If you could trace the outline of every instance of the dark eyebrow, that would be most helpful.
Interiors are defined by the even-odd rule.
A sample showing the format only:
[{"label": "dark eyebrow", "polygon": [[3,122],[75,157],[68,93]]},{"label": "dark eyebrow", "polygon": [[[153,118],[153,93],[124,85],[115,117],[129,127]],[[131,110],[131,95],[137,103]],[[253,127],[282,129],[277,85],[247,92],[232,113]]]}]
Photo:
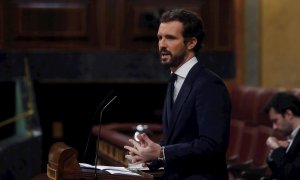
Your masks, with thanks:
[{"label": "dark eyebrow", "polygon": [[166,38],[171,39],[176,39],[176,36],[170,35],[166,35]]}]

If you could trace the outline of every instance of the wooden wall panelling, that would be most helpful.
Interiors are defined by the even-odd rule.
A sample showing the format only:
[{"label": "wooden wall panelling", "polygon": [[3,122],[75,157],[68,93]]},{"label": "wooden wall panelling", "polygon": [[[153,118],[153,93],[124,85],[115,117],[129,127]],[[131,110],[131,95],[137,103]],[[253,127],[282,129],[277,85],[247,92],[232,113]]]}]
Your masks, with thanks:
[{"label": "wooden wall panelling", "polygon": [[201,15],[203,18],[206,35],[204,42],[204,50],[209,51],[230,51],[232,50],[233,26],[232,5],[232,0],[211,0],[209,1],[203,1],[202,7],[201,10]]},{"label": "wooden wall panelling", "polygon": [[173,8],[185,8],[196,12],[200,14],[204,20],[205,30],[207,33],[204,43],[204,50],[209,51],[232,51],[232,45],[233,30],[232,21],[232,0],[227,0],[223,1],[219,0],[201,1],[198,0],[176,1],[165,0],[165,1],[158,0],[148,1],[128,0],[126,16],[125,23],[125,34],[123,42],[124,42],[123,46],[127,48],[144,50],[149,51],[149,49],[156,50],[156,35],[159,24],[159,18],[163,11]]},{"label": "wooden wall panelling", "polygon": [[3,47],[4,41],[4,5],[3,1],[0,1],[0,49],[4,48]]},{"label": "wooden wall panelling", "polygon": [[93,37],[97,34],[95,26],[96,22],[95,10],[95,0],[72,0],[74,1],[66,0],[44,0],[40,1],[36,0],[21,1],[15,0],[11,2],[11,12],[9,21],[13,22],[12,23],[9,28],[10,46],[12,48],[32,49],[33,48],[68,48],[83,48],[95,46],[97,38]]},{"label": "wooden wall panelling", "polygon": [[202,19],[203,17],[204,28],[206,35],[203,44],[203,50],[208,51],[210,51],[214,49],[214,47],[216,39],[214,35],[215,34],[217,33],[217,29],[215,27],[218,21],[216,21],[216,14],[218,10],[218,8],[213,8],[217,5],[214,4],[217,3],[217,0],[209,0],[211,1],[207,1],[203,2],[203,6],[205,6],[205,8],[201,8],[204,10],[201,13]]},{"label": "wooden wall panelling", "polygon": [[25,1],[17,0],[4,0],[8,9],[4,32],[8,49],[20,49],[24,50],[43,49],[68,50],[81,50],[124,51],[147,51],[145,52],[157,51],[157,40],[156,35],[160,16],[165,9],[178,8],[185,8],[195,11],[200,14],[203,18],[207,34],[204,44],[204,51],[229,51],[233,50],[232,43],[233,33],[232,18],[232,10],[233,0],[188,0],[184,1],[178,0],[154,0],[150,1],[130,0],[29,0]]},{"label": "wooden wall panelling", "polygon": [[244,79],[245,65],[244,61],[245,57],[245,31],[244,24],[245,24],[244,20],[245,4],[245,0],[233,0],[233,9],[234,21],[234,25],[233,29],[234,35],[232,39],[234,40],[234,48],[233,52],[235,53],[235,61],[236,69],[235,67],[236,75],[236,79],[235,77],[236,85],[240,85],[244,84]]},{"label": "wooden wall panelling", "polygon": [[200,12],[201,3],[199,3],[200,1],[193,0],[185,1],[171,1],[167,0],[163,1],[159,0],[147,1],[132,0],[128,0],[126,11],[126,15],[125,24],[125,33],[123,41],[123,46],[130,50],[136,50],[138,49],[142,51],[157,50],[157,39],[156,35],[159,24],[159,19],[162,12],[168,9],[175,8],[184,8],[192,10],[198,12]]},{"label": "wooden wall panelling", "polygon": [[[218,32],[217,36],[218,42],[217,41],[218,48],[216,49],[223,50],[233,50],[233,33],[234,35],[233,26],[233,1],[231,0],[220,0],[219,3],[218,24],[218,28],[217,26]],[[222,8],[225,7],[227,8]]]},{"label": "wooden wall panelling", "polygon": [[100,36],[99,42],[101,42],[101,49],[110,51],[111,50],[119,50],[121,47],[121,40],[124,35],[123,31],[124,27],[124,19],[126,18],[124,14],[124,8],[125,4],[124,0],[101,0],[98,5],[97,12],[97,16],[99,17],[99,21],[97,21],[97,27],[99,30],[99,38]]}]

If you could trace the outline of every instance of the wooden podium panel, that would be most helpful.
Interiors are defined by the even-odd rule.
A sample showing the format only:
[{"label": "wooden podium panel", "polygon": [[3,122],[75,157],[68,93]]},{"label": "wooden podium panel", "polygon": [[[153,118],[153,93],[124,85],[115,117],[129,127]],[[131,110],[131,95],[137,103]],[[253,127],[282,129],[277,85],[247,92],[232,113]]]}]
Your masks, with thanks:
[{"label": "wooden podium panel", "polygon": [[[100,138],[98,150],[98,156],[100,160],[99,164],[114,166],[121,166],[128,167],[128,161],[125,157],[127,150],[124,149],[124,145],[130,145],[128,140],[135,137],[135,133],[140,133],[145,132],[153,141],[158,142],[160,141],[162,137],[163,129],[161,124],[151,123],[146,124],[130,123],[113,123],[109,124],[101,125],[101,129],[99,129],[99,126],[94,126],[92,129],[92,133],[97,137],[100,130]],[[163,179],[163,170],[154,171],[144,170],[144,172],[151,174],[155,180]],[[143,131],[140,131],[139,126],[146,126]]]},{"label": "wooden podium panel", "polygon": [[131,138],[134,138],[134,133],[138,132],[137,127],[140,126],[147,126],[147,130],[146,128],[145,131],[153,141],[158,142],[160,141],[162,134],[162,126],[159,124],[152,123],[144,125],[139,124],[135,123],[113,123],[109,124],[101,125],[101,129],[99,129],[99,126],[94,126],[92,129],[92,133],[97,137],[100,130],[100,140],[98,150],[98,156],[100,159],[100,164],[106,165],[117,166],[123,166],[127,167],[128,162],[125,156],[127,152],[124,148],[124,145],[131,145],[128,140]]},{"label": "wooden podium panel", "polygon": [[111,174],[105,171],[98,170],[95,176],[95,169],[89,169],[81,168],[77,160],[77,156],[78,152],[73,148],[68,146],[62,142],[57,142],[51,146],[48,157],[47,172],[47,176],[49,180],[75,180],[96,179],[101,179],[105,180],[112,179],[119,180],[117,179],[127,180],[125,179],[136,180],[149,180],[153,179],[153,176],[144,172],[140,171],[133,171],[141,175],[139,176],[119,174]]}]

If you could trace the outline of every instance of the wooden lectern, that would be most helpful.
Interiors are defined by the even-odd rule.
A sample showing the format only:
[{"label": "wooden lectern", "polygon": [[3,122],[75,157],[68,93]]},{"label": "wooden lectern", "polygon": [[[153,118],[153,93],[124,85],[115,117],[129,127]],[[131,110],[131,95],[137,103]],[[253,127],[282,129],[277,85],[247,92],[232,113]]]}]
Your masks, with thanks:
[{"label": "wooden lectern", "polygon": [[[91,169],[81,168],[78,162],[77,158],[78,152],[73,148],[68,146],[62,142],[57,142],[52,145],[49,152],[48,157],[47,172],[47,176],[49,180],[66,180],[70,179],[74,180],[79,179],[83,180],[84,179],[94,179],[95,175],[95,170]],[[128,179],[133,180],[148,180],[153,179],[153,175],[140,171],[133,171],[136,173],[140,174],[140,176],[129,175],[119,174],[111,174],[105,171],[98,170],[97,175],[98,179],[105,180],[111,179],[116,180],[120,179],[124,180]]]}]

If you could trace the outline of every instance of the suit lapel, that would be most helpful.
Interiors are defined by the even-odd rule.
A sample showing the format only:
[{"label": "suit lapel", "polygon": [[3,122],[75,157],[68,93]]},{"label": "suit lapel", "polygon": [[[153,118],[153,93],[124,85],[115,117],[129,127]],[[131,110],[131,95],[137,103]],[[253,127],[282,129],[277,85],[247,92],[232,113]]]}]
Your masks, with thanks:
[{"label": "suit lapel", "polygon": [[191,88],[191,86],[187,85],[183,85],[180,91],[174,104],[173,103],[173,107],[170,118],[170,122],[171,122],[168,127],[168,135],[167,140],[168,142],[169,138],[173,133],[176,129],[176,125],[178,120],[179,113],[181,112],[182,108],[182,106],[184,102],[188,96],[190,92]]},{"label": "suit lapel", "polygon": [[283,159],[281,161],[279,167],[278,165],[278,169],[284,169],[284,168],[288,162],[292,160],[290,159],[294,159],[296,154],[299,153],[296,151],[299,151],[299,147],[297,146],[300,146],[300,131],[298,131],[298,132],[292,143],[292,144],[289,150],[288,149],[288,153],[287,151],[284,157],[283,155]]},{"label": "suit lapel", "polygon": [[287,155],[296,153],[293,151],[297,150],[297,146],[300,146],[300,129],[297,133],[297,134],[294,139],[290,148],[287,153]]},{"label": "suit lapel", "polygon": [[176,100],[173,105],[172,111],[167,107],[169,109],[167,113],[168,114],[169,122],[171,122],[168,126],[167,137],[166,135],[166,140],[167,144],[170,140],[171,136],[175,131],[176,133],[176,126],[178,119],[180,113],[181,113],[183,105],[189,95],[195,78],[199,71],[199,68],[204,66],[198,65],[200,64],[198,61],[198,63],[194,65],[194,66],[190,71],[187,76],[180,90]]}]

